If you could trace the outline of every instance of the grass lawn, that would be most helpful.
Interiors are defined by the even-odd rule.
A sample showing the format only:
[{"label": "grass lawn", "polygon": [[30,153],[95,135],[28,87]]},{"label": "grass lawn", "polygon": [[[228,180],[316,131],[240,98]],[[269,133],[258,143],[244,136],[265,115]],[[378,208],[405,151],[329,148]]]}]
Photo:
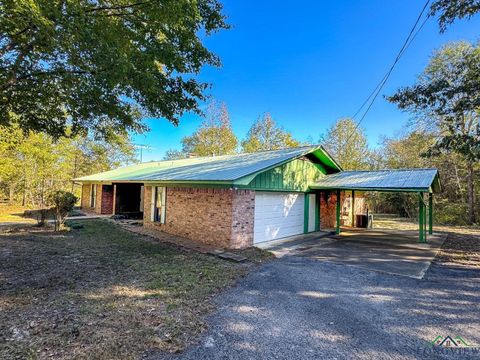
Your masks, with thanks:
[{"label": "grass lawn", "polygon": [[25,210],[30,210],[27,208],[22,206],[16,205],[0,205],[0,223],[6,223],[4,222],[13,223],[32,223],[32,224],[36,223],[35,219],[29,218],[23,216]]},{"label": "grass lawn", "polygon": [[[0,227],[0,359],[31,358],[95,359],[117,359],[134,358],[157,351],[179,351],[194,340],[205,327],[203,316],[213,309],[212,296],[249,270],[253,264],[237,264],[206,255],[186,251],[126,231],[105,220],[76,221],[85,227],[57,233],[33,227]],[[258,260],[258,253],[252,254],[254,258]]]}]

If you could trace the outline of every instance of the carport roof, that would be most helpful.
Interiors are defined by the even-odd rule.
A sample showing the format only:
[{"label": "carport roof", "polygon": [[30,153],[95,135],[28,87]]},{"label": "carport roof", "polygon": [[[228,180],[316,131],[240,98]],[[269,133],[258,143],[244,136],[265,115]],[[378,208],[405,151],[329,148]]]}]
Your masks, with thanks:
[{"label": "carport roof", "polygon": [[440,184],[437,169],[432,168],[428,169],[406,169],[388,170],[366,171],[345,171],[333,174],[327,175],[317,182],[310,186],[311,189],[330,189],[351,190],[374,191],[409,192],[436,192],[440,190]]}]

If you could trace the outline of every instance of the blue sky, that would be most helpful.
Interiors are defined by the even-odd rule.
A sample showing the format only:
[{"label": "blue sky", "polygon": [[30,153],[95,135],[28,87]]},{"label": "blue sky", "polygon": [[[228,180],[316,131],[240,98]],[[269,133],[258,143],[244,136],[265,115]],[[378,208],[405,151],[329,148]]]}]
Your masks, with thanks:
[{"label": "blue sky", "polygon": [[[285,1],[223,0],[224,12],[233,28],[213,35],[205,40],[207,47],[220,56],[223,64],[221,68],[205,67],[199,78],[212,84],[209,94],[218,101],[224,101],[228,106],[234,131],[241,140],[252,123],[261,113],[268,111],[278,123],[293,133],[296,138],[304,141],[309,137],[315,140],[339,118],[353,115],[388,69],[422,8],[424,1],[412,0],[327,1],[323,0]],[[437,23],[431,18],[401,59],[362,125],[368,137],[370,146],[376,147],[382,135],[392,136],[404,129],[409,117],[384,99],[383,95],[391,94],[399,87],[411,84],[427,64],[433,51],[449,41],[467,40],[472,42],[480,40],[480,15],[466,21],[458,21],[443,34],[439,33]],[[168,148],[180,148],[181,138],[192,133],[202,120],[199,116],[188,114],[182,118],[179,126],[175,127],[164,119],[145,119],[152,131],[133,137],[134,143],[150,145],[151,149],[143,152],[143,161],[160,160]]]}]

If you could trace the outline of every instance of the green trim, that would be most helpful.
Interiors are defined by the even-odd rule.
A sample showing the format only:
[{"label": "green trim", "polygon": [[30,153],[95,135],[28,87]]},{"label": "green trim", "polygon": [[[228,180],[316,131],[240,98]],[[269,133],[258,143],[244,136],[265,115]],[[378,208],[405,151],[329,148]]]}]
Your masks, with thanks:
[{"label": "green trim", "polygon": [[429,193],[429,234],[433,234],[433,194],[431,193]]},{"label": "green trim", "polygon": [[253,188],[246,186],[237,186],[234,188],[242,189],[259,191],[264,192],[277,192],[300,193],[305,193],[309,191],[307,190],[298,190],[282,189],[262,188]]},{"label": "green trim", "polygon": [[319,186],[311,185],[309,190],[338,190],[353,191],[351,190],[359,191],[363,191],[367,192],[368,191],[391,192],[420,192],[418,191],[426,192],[430,192],[430,188],[404,188],[406,189],[400,188],[368,188],[360,187],[356,188],[346,187],[342,187],[334,186],[330,187],[326,186]]},{"label": "green trim", "polygon": [[295,159],[281,165],[260,173],[256,175],[252,181],[246,186],[241,187],[254,190],[267,190],[290,191],[297,191],[304,192],[308,190],[309,185],[314,183],[324,177],[327,172],[321,165],[315,163],[310,159]]},{"label": "green trim", "polygon": [[309,193],[305,193],[304,196],[304,232],[305,234],[308,233],[309,217]]},{"label": "green trim", "polygon": [[319,146],[318,148],[314,150],[310,153],[323,163],[329,167],[329,168],[335,172],[343,171],[343,169],[328,152],[323,146]]},{"label": "green trim", "polygon": [[315,157],[321,163],[322,168],[326,170],[325,165],[332,170],[337,172],[342,170],[341,166],[335,162],[328,152],[321,146],[317,146],[310,149],[297,156],[291,158],[277,163],[250,174],[244,176],[233,181],[234,185],[244,186],[249,185],[252,180],[258,175],[268,171],[292,161],[300,158],[307,155],[311,155]]},{"label": "green trim", "polygon": [[440,180],[440,177],[438,171],[437,172],[432,183],[431,188],[432,186],[431,192],[440,192],[442,188]]},{"label": "green trim", "polygon": [[146,186],[161,186],[170,188],[175,187],[197,188],[214,188],[229,189],[234,187],[231,184],[213,183],[212,184],[208,183],[203,184],[201,183],[185,183],[169,182],[154,182],[150,183],[145,183]]},{"label": "green trim", "polygon": [[425,206],[423,196],[423,192],[419,192],[419,241],[421,243],[426,243],[426,241],[424,231],[424,223],[425,215],[424,217]]},{"label": "green trim", "polygon": [[320,194],[318,193],[319,192],[315,193],[315,231],[319,231],[320,229],[320,197],[319,199]]},{"label": "green trim", "polygon": [[424,227],[424,234],[425,242],[427,242],[427,237],[428,239],[427,232],[427,205],[425,201],[424,202],[424,212],[423,210],[424,219],[423,223]]},{"label": "green trim", "polygon": [[128,183],[133,183],[144,184],[150,186],[161,186],[170,185],[178,186],[190,185],[188,186],[197,185],[204,185],[208,187],[220,186],[227,187],[233,187],[233,181],[179,181],[141,180],[109,180],[107,181],[80,181],[80,183],[85,184],[102,184],[106,185]]},{"label": "green trim", "polygon": [[340,234],[340,209],[341,205],[340,196],[340,190],[337,190],[336,207],[336,234]]}]

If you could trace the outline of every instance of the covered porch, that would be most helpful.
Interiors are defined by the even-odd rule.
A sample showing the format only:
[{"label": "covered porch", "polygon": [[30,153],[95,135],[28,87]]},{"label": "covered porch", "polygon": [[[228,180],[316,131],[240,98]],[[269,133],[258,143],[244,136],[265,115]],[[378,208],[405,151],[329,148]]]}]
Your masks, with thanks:
[{"label": "covered porch", "polygon": [[[358,212],[355,205],[355,194],[360,192],[362,193],[370,191],[383,192],[396,192],[413,193],[417,194],[418,200],[418,222],[417,241],[420,243],[426,243],[433,233],[433,199],[434,193],[440,191],[440,183],[437,169],[403,169],[401,170],[357,171],[346,171],[326,176],[314,184],[310,186],[311,191],[329,191],[335,194],[336,200],[336,212],[335,231],[338,236],[345,230],[342,226],[342,199],[344,199],[347,193],[350,198],[349,221],[352,227],[347,229],[350,230],[357,225],[368,225],[360,227],[368,227],[369,218],[361,217],[357,218]],[[358,221],[367,221],[367,224],[358,224]],[[372,237],[374,233],[370,231],[367,232],[371,232],[370,237]]]}]

